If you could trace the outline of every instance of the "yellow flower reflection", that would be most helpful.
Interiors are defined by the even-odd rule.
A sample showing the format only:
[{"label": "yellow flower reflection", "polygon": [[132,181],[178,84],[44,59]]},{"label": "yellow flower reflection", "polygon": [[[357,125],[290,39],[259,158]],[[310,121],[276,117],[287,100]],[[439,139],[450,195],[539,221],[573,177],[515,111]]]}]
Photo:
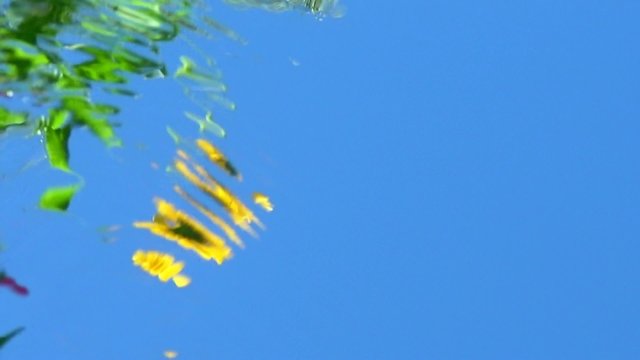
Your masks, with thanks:
[{"label": "yellow flower reflection", "polygon": [[270,201],[269,197],[261,193],[256,192],[254,193],[253,194],[253,199],[256,204],[262,207],[265,211],[269,212],[273,211],[274,207],[272,203]]},{"label": "yellow flower reflection", "polygon": [[228,247],[223,239],[209,230],[203,225],[187,214],[177,209],[170,203],[157,197],[155,200],[157,212],[152,222],[135,222],[134,227],[147,229],[154,234],[171,241],[177,242],[181,246],[186,249],[193,250],[206,260],[214,259],[219,264],[232,257],[232,249]]},{"label": "yellow flower reflection", "polygon": [[218,149],[211,143],[204,139],[201,138],[196,140],[196,144],[201,151],[205,154],[212,163],[218,166],[231,176],[235,177],[239,180],[241,179],[241,175],[232,164],[219,149]]},{"label": "yellow flower reflection", "polygon": [[137,250],[132,257],[133,263],[138,266],[151,275],[159,278],[162,282],[168,282],[171,278],[177,287],[181,288],[189,285],[191,281],[189,277],[180,273],[184,267],[184,263],[180,262],[174,262],[174,259],[171,255],[154,251],[149,251]]},{"label": "yellow flower reflection", "polygon": [[244,249],[244,244],[233,228],[226,222],[221,218],[215,214],[192,196],[184,190],[179,186],[175,185],[173,190],[177,193],[186,201],[201,212],[201,213],[222,230],[228,238],[238,246]]},{"label": "yellow flower reflection", "polygon": [[[253,213],[250,209],[229,190],[220,184],[206,169],[192,161],[184,151],[178,151],[178,156],[184,160],[176,159],[174,165],[176,170],[187,180],[223,207],[236,225],[245,231],[255,236],[255,233],[251,227],[252,222],[263,228],[263,226],[259,219]],[[185,161],[190,162],[195,170],[195,174],[191,169]]]}]

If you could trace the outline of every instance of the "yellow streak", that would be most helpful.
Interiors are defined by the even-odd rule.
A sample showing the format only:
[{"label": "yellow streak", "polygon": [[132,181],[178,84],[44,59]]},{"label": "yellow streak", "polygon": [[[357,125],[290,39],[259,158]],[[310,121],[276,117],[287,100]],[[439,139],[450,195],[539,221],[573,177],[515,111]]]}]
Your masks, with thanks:
[{"label": "yellow streak", "polygon": [[227,209],[241,222],[248,224],[255,223],[260,227],[264,229],[264,225],[260,221],[246,205],[240,200],[229,190],[220,183],[204,168],[194,163],[194,168],[199,175],[207,180],[213,187],[216,195]]},{"label": "yellow streak", "polygon": [[[237,226],[254,236],[256,235],[250,225],[253,221],[262,228],[264,227],[257,217],[237,198],[212,177],[203,167],[190,161],[193,165],[198,175],[192,172],[187,164],[178,159],[175,162],[175,168],[180,173],[190,182],[222,206],[227,212]],[[177,154],[182,158],[188,161],[191,159],[180,149]],[[206,179],[206,182],[201,179]]]},{"label": "yellow streak", "polygon": [[272,203],[270,201],[269,197],[261,193],[257,192],[256,192],[254,193],[253,194],[253,198],[254,202],[268,212],[269,212],[273,211],[274,207]]},{"label": "yellow streak", "polygon": [[[155,199],[157,209],[157,213],[153,222],[135,222],[134,227],[147,229],[154,234],[169,240],[176,242],[185,249],[193,250],[206,260],[214,259],[219,264],[232,257],[232,252],[223,239],[210,231],[195,219],[191,218],[188,214],[176,209],[173,205],[162,199]],[[193,230],[200,238],[197,240],[175,232],[181,226],[186,226]]]},{"label": "yellow streak", "polygon": [[174,277],[173,277],[172,281],[173,280],[176,286],[180,288],[188,286],[191,282],[191,280],[188,276],[182,275],[178,275]]},{"label": "yellow streak", "polygon": [[208,158],[211,162],[219,167],[231,176],[241,179],[241,176],[222,152],[211,143],[204,139],[201,138],[196,140],[196,143],[199,148]]},{"label": "yellow streak", "polygon": [[159,278],[162,282],[166,282],[171,279],[173,280],[177,287],[182,287],[187,286],[191,280],[186,275],[180,274],[184,267],[184,263],[180,262],[174,262],[174,259],[171,255],[154,251],[145,252],[141,250],[137,250],[134,254],[132,258],[133,263],[138,266],[151,275]]},{"label": "yellow streak", "polygon": [[181,187],[177,185],[173,188],[179,195],[202,213],[212,222],[216,225],[225,233],[227,237],[239,247],[243,248],[246,247],[233,228],[229,225],[221,218],[213,213],[198,201],[181,188]]}]

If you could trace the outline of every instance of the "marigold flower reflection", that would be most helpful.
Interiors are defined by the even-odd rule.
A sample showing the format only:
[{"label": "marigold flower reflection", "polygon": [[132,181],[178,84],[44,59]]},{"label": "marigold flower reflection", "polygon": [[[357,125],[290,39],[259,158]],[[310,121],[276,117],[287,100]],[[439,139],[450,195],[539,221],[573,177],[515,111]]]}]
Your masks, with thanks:
[{"label": "marigold flower reflection", "polygon": [[173,256],[161,252],[137,250],[134,254],[132,258],[133,263],[151,275],[159,278],[163,282],[167,282],[171,279],[177,287],[181,288],[189,285],[191,281],[189,277],[180,273],[184,267],[184,263],[180,262],[174,262]]}]

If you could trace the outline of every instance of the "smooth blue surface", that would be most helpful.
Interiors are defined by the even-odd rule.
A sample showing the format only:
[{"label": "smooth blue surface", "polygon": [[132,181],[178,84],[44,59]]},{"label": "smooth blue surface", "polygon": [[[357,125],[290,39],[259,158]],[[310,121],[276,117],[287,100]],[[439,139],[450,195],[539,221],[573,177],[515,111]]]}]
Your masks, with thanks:
[{"label": "smooth blue surface", "polygon": [[[230,134],[221,144],[244,173],[246,181],[234,188],[245,196],[257,189],[272,195],[277,211],[261,217],[269,227],[257,242],[245,237],[249,246],[221,268],[206,262],[166,241],[131,228],[118,232],[116,243],[102,243],[95,227],[151,218],[153,196],[171,197],[172,177],[151,170],[148,162],[168,163],[175,149],[163,128],[168,124],[194,137],[196,128],[180,115],[191,106],[172,82],[140,83],[143,99],[121,102],[125,149],[109,151],[87,134],[74,135],[72,165],[88,182],[66,216],[38,212],[33,206],[45,184],[70,180],[41,166],[2,182],[0,236],[9,249],[0,255],[5,268],[33,291],[26,300],[0,290],[2,331],[23,323],[28,329],[1,352],[0,359],[161,359],[163,349],[175,349],[183,359],[640,359],[640,145],[640,53],[638,49],[640,4],[636,1],[537,1],[531,2],[495,1],[350,1],[345,19],[319,21],[299,13],[273,14],[257,11],[235,11],[215,2],[216,16],[250,41],[246,47],[225,40],[199,43],[217,59],[239,110],[217,115]],[[169,250],[186,263],[194,284],[181,290],[151,278],[131,265],[130,254],[137,248]],[[36,138],[31,151],[2,148],[2,166],[15,169],[39,152]],[[164,54],[169,60],[186,51],[179,43]]]}]

